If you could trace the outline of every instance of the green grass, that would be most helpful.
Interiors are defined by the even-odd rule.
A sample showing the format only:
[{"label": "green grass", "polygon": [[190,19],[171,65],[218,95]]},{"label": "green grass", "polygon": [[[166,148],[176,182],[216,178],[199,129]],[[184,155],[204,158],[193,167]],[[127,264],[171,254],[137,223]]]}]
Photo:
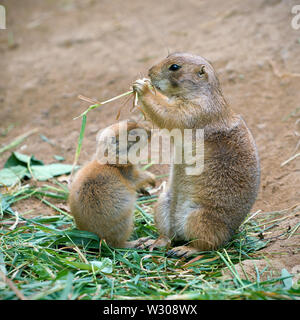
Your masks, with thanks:
[{"label": "green grass", "polygon": [[[0,275],[6,279],[6,283],[0,278],[0,300],[21,299],[164,299],[168,298],[177,299],[300,299],[299,285],[292,285],[291,276],[284,268],[281,277],[271,278],[265,281],[260,280],[262,274],[257,270],[256,282],[250,281],[236,270],[235,265],[245,259],[258,258],[260,249],[267,245],[268,240],[260,240],[258,236],[262,231],[278,222],[278,214],[260,214],[260,219],[247,219],[230,243],[217,251],[202,252],[188,260],[167,257],[165,249],[151,252],[147,250],[115,249],[109,247],[94,234],[76,229],[72,217],[58,206],[57,203],[66,203],[68,192],[64,186],[56,182],[56,184],[46,184],[41,187],[26,185],[9,192],[2,189],[0,212]],[[144,236],[157,237],[157,231],[153,223],[152,208],[157,198],[156,196],[143,196],[138,199],[135,214],[135,228],[132,239]],[[12,209],[13,205],[29,198],[34,198],[52,209],[54,214],[50,216],[41,215],[28,218]],[[225,269],[229,270],[230,276],[224,277],[221,272]],[[17,218],[18,224],[14,225]]]}]

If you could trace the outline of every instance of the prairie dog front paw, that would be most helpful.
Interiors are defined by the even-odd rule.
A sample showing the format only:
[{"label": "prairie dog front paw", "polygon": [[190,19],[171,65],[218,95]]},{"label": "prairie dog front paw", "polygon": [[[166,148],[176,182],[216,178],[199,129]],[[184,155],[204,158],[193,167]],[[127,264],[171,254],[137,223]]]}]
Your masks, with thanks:
[{"label": "prairie dog front paw", "polygon": [[140,95],[144,93],[148,89],[150,89],[151,83],[151,81],[149,79],[145,78],[141,79],[138,79],[134,82],[132,87],[134,91],[138,93]]}]

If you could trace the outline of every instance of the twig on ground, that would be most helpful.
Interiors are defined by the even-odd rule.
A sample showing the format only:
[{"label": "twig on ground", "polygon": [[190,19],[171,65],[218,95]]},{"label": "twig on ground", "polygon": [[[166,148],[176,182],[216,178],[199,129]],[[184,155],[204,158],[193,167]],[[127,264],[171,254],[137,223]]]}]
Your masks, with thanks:
[{"label": "twig on ground", "polygon": [[272,68],[273,72],[276,76],[280,78],[291,77],[300,77],[300,73],[280,72],[282,71],[278,70],[277,66],[276,66],[274,61],[270,59],[268,59],[268,61]]},{"label": "twig on ground", "polygon": [[291,161],[295,159],[300,156],[300,153],[298,153],[294,155],[288,159],[286,161],[282,162],[280,166],[282,167],[289,163]]}]

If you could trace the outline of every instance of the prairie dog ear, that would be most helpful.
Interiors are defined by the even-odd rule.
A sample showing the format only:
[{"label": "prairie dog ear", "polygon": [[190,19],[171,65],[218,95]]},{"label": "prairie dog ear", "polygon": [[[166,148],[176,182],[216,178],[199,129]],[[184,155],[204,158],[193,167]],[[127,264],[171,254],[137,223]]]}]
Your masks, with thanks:
[{"label": "prairie dog ear", "polygon": [[201,77],[202,77],[206,74],[205,65],[201,65],[200,64],[199,69],[197,72],[198,76]]}]

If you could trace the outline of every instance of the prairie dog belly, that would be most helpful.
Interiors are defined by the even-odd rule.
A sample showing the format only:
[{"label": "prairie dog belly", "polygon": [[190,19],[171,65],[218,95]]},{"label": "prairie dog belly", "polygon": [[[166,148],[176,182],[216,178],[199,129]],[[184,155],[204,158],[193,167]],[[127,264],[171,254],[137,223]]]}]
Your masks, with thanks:
[{"label": "prairie dog belly", "polygon": [[193,192],[194,186],[189,182],[189,178],[184,174],[185,169],[185,165],[173,165],[171,172],[172,185],[171,183],[170,193],[172,196],[170,207],[170,220],[172,232],[175,240],[185,240],[184,232],[184,228],[187,218],[191,212],[200,207],[200,205],[195,203],[192,199]]},{"label": "prairie dog belly", "polygon": [[187,240],[184,233],[184,229],[185,227],[186,221],[190,213],[194,211],[196,209],[201,207],[193,202],[194,201],[184,199],[180,199],[181,197],[180,196],[178,200],[178,204],[174,213],[175,217],[174,222],[174,226],[175,240]]}]

